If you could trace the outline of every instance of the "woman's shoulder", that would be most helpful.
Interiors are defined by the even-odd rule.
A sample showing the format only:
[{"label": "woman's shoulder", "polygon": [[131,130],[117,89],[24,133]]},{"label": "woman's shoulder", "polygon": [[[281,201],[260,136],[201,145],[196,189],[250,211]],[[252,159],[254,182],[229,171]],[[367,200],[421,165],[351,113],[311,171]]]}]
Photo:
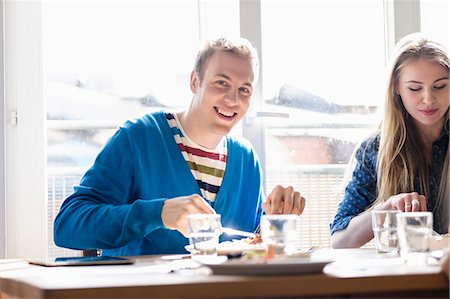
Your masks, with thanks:
[{"label": "woman's shoulder", "polygon": [[363,156],[367,157],[368,156],[375,159],[378,153],[380,141],[380,136],[379,132],[377,132],[369,136],[362,141],[357,149],[356,154],[356,158],[360,158]]},{"label": "woman's shoulder", "polygon": [[378,150],[380,141],[380,136],[379,132],[376,132],[371,135],[365,138],[361,143],[359,147],[362,148],[369,148],[374,150]]}]

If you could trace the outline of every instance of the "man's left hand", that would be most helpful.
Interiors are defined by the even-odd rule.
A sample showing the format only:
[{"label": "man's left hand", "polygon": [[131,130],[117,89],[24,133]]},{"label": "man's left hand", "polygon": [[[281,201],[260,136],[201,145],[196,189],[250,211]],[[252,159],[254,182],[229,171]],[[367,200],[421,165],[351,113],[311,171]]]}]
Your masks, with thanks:
[{"label": "man's left hand", "polygon": [[265,213],[269,215],[272,214],[295,214],[299,215],[303,212],[305,205],[305,198],[301,196],[300,192],[294,190],[292,186],[289,186],[285,188],[279,185],[278,184],[268,196],[262,206]]}]

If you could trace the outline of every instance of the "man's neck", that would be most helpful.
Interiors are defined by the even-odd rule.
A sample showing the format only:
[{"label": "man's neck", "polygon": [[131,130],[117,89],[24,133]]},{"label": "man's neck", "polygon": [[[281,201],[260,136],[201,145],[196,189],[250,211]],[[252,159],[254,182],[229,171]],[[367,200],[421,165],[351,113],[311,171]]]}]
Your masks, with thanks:
[{"label": "man's neck", "polygon": [[209,132],[208,129],[203,126],[201,118],[195,115],[189,109],[176,114],[186,135],[193,141],[197,144],[206,148],[211,149],[215,149],[223,137]]}]

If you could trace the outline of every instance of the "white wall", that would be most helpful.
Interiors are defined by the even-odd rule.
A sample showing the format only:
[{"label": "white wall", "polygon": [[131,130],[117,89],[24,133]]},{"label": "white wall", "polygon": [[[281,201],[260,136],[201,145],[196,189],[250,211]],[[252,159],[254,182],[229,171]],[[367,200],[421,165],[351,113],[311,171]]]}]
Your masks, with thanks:
[{"label": "white wall", "polygon": [[3,35],[3,0],[0,4],[0,258],[5,258],[5,244],[6,240],[5,235],[5,221],[6,217],[5,212],[5,116],[4,85],[4,66]]},{"label": "white wall", "polygon": [[6,215],[5,212],[5,111],[4,82],[3,77],[4,73],[3,56],[3,0],[0,4],[0,258],[5,258],[5,239],[6,241],[5,230]]},{"label": "white wall", "polygon": [[[43,98],[42,83],[41,18],[40,1],[3,1],[4,19],[4,87],[6,116],[4,142],[6,159],[4,165],[5,170],[4,181],[5,206],[6,232],[6,258],[35,258],[46,257],[47,241],[46,197],[46,188],[45,169],[46,161],[45,146],[46,142],[45,129],[45,110]],[[17,122],[11,122],[10,112],[14,110],[17,114]]]}]

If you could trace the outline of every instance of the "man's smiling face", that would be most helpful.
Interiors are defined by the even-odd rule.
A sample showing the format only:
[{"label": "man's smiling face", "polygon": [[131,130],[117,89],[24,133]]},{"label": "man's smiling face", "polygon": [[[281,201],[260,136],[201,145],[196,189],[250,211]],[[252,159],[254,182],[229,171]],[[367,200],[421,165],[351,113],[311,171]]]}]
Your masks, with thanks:
[{"label": "man's smiling face", "polygon": [[222,51],[218,51],[209,58],[201,81],[197,73],[193,72],[191,79],[191,89],[194,94],[194,103],[193,107],[198,119],[203,122],[202,129],[204,134],[211,134],[223,136],[227,134],[242,118],[248,110],[253,89],[254,74],[250,60],[241,57],[235,54]]}]

